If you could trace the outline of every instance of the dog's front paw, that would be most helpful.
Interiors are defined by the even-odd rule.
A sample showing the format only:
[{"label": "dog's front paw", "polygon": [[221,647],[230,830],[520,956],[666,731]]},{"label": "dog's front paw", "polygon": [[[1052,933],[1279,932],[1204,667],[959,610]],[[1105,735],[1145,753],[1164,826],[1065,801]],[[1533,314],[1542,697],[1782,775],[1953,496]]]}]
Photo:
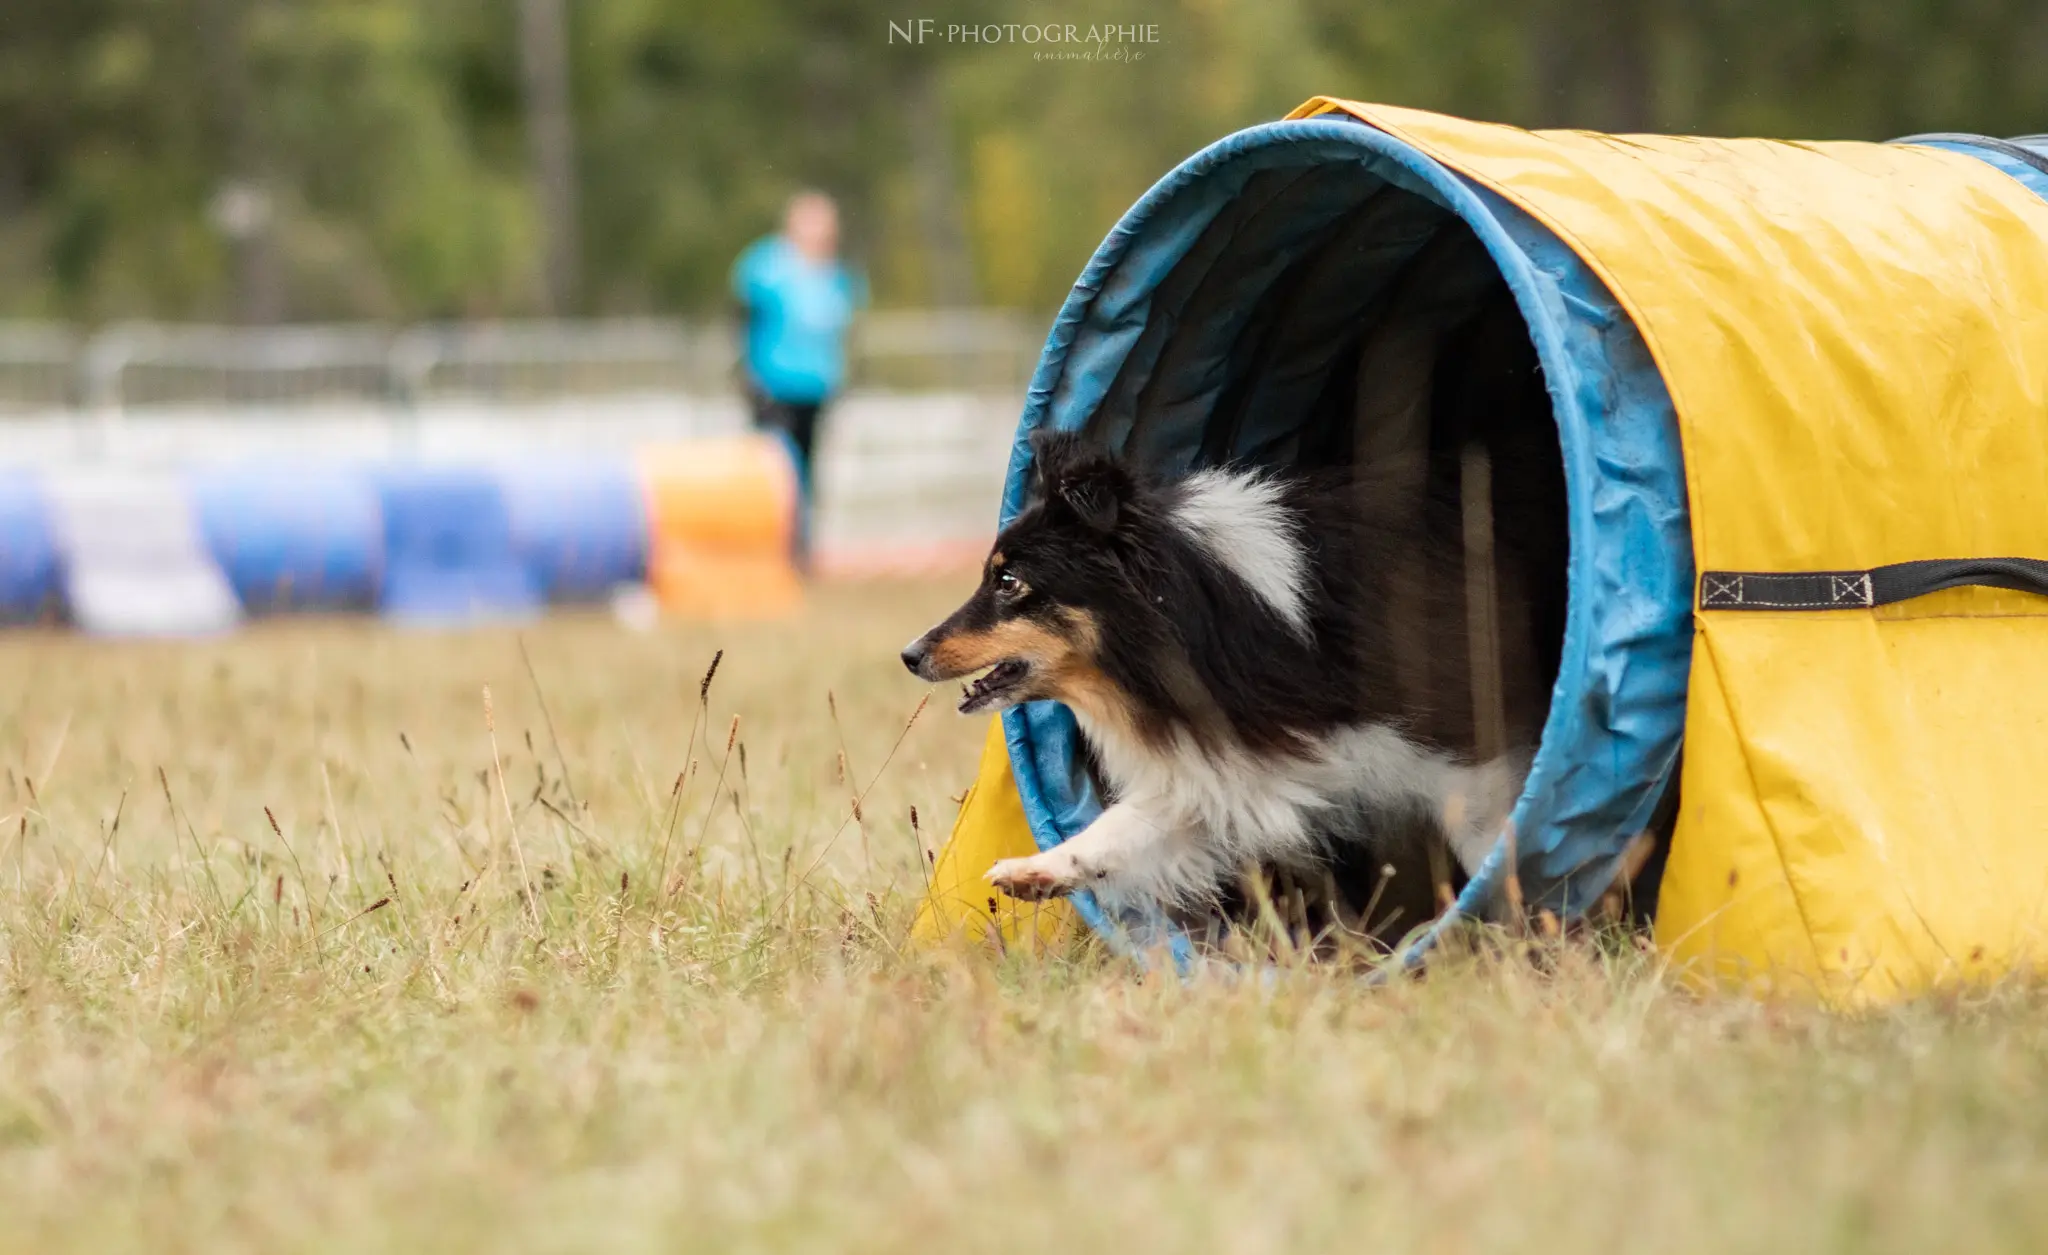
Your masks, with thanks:
[{"label": "dog's front paw", "polygon": [[998,889],[1014,898],[1027,901],[1047,900],[1065,895],[1079,887],[1080,877],[1073,860],[1055,852],[1028,857],[999,860],[988,873],[986,878]]}]

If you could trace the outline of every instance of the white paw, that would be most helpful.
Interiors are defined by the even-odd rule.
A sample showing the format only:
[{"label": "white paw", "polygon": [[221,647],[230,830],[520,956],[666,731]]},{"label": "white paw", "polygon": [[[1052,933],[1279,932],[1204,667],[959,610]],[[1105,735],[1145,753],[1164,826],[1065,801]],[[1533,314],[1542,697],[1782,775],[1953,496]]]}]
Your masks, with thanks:
[{"label": "white paw", "polygon": [[1046,900],[1071,893],[1080,886],[1081,874],[1073,859],[1058,850],[1029,857],[999,860],[987,874],[987,879],[998,889],[1014,898],[1027,901]]}]

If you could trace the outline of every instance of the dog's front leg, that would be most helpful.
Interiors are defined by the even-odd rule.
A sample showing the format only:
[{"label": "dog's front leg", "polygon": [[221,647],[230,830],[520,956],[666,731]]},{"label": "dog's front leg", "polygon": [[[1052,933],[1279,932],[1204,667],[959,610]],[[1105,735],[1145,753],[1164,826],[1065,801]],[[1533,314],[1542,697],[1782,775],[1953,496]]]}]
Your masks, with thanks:
[{"label": "dog's front leg", "polygon": [[1174,828],[1126,802],[1112,804],[1086,829],[1049,851],[1032,856],[1000,860],[988,872],[988,879],[999,889],[1013,897],[1025,900],[1040,900],[1063,896],[1114,878],[1156,854],[1157,847],[1170,838]]}]

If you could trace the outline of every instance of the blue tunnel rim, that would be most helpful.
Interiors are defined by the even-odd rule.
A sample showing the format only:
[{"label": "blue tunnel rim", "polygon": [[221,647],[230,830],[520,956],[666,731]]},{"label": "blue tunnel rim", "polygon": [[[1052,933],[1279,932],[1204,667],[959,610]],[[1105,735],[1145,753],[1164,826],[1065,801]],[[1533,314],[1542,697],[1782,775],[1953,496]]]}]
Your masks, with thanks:
[{"label": "blue tunnel rim", "polygon": [[[1536,758],[1509,822],[1520,832],[1555,774],[1572,722],[1582,718],[1570,698],[1596,658],[1586,592],[1595,585],[1593,488],[1598,477],[1595,424],[1581,402],[1577,368],[1533,263],[1473,184],[1401,141],[1346,115],[1273,122],[1239,131],[1204,148],[1161,179],[1117,223],[1084,269],[1055,321],[1031,382],[1011,455],[1000,523],[1007,524],[1023,506],[1030,470],[1029,434],[1050,421],[1065,429],[1082,425],[1100,401],[1099,395],[1055,412],[1072,351],[1104,286],[1153,219],[1197,183],[1254,154],[1278,147],[1327,144],[1337,157],[1361,161],[1387,181],[1433,201],[1472,229],[1510,289],[1544,372],[1566,480],[1568,540],[1565,640]],[[1046,800],[1047,783],[1040,770],[1035,722],[1029,708],[1015,708],[1002,714],[1012,770],[1036,844],[1045,849],[1068,837]],[[1507,878],[1509,842],[1503,834],[1450,910],[1401,952],[1404,963],[1418,960],[1457,920],[1484,912]],[[1110,919],[1099,904],[1083,894],[1075,904],[1090,926],[1114,942],[1124,937],[1128,925]],[[1678,755],[1675,734],[1670,752],[1639,811],[1647,815],[1668,787]],[[1178,956],[1189,955],[1187,938],[1171,932],[1167,938]],[[1531,851],[1524,845],[1516,862],[1526,862]],[[1598,898],[1597,890],[1581,900],[1581,907]]]}]

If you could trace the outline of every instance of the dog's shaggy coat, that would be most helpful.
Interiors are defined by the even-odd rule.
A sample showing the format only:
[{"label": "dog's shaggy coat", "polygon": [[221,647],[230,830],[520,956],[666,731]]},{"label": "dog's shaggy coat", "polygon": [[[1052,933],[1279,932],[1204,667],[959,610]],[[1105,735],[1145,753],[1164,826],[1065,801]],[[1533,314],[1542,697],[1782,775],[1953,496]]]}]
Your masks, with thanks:
[{"label": "dog's shaggy coat", "polygon": [[1520,783],[1518,755],[1475,764],[1415,734],[1395,676],[1395,582],[1419,575],[1416,531],[1375,515],[1372,490],[1348,473],[1278,476],[1248,469],[1208,469],[1171,483],[1148,482],[1080,436],[1042,433],[1035,439],[1035,498],[999,537],[972,598],[902,652],[905,666],[929,681],[986,673],[967,687],[960,709],[969,712],[1052,698],[1071,708],[1098,767],[1110,804],[1089,828],[1049,851],[996,864],[988,878],[1014,897],[1045,898],[1088,888],[1116,900],[1147,898],[1182,909],[1217,900],[1253,865],[1313,873],[1335,855],[1363,850],[1380,863],[1416,869],[1423,844],[1444,843],[1468,872],[1492,845]]}]

